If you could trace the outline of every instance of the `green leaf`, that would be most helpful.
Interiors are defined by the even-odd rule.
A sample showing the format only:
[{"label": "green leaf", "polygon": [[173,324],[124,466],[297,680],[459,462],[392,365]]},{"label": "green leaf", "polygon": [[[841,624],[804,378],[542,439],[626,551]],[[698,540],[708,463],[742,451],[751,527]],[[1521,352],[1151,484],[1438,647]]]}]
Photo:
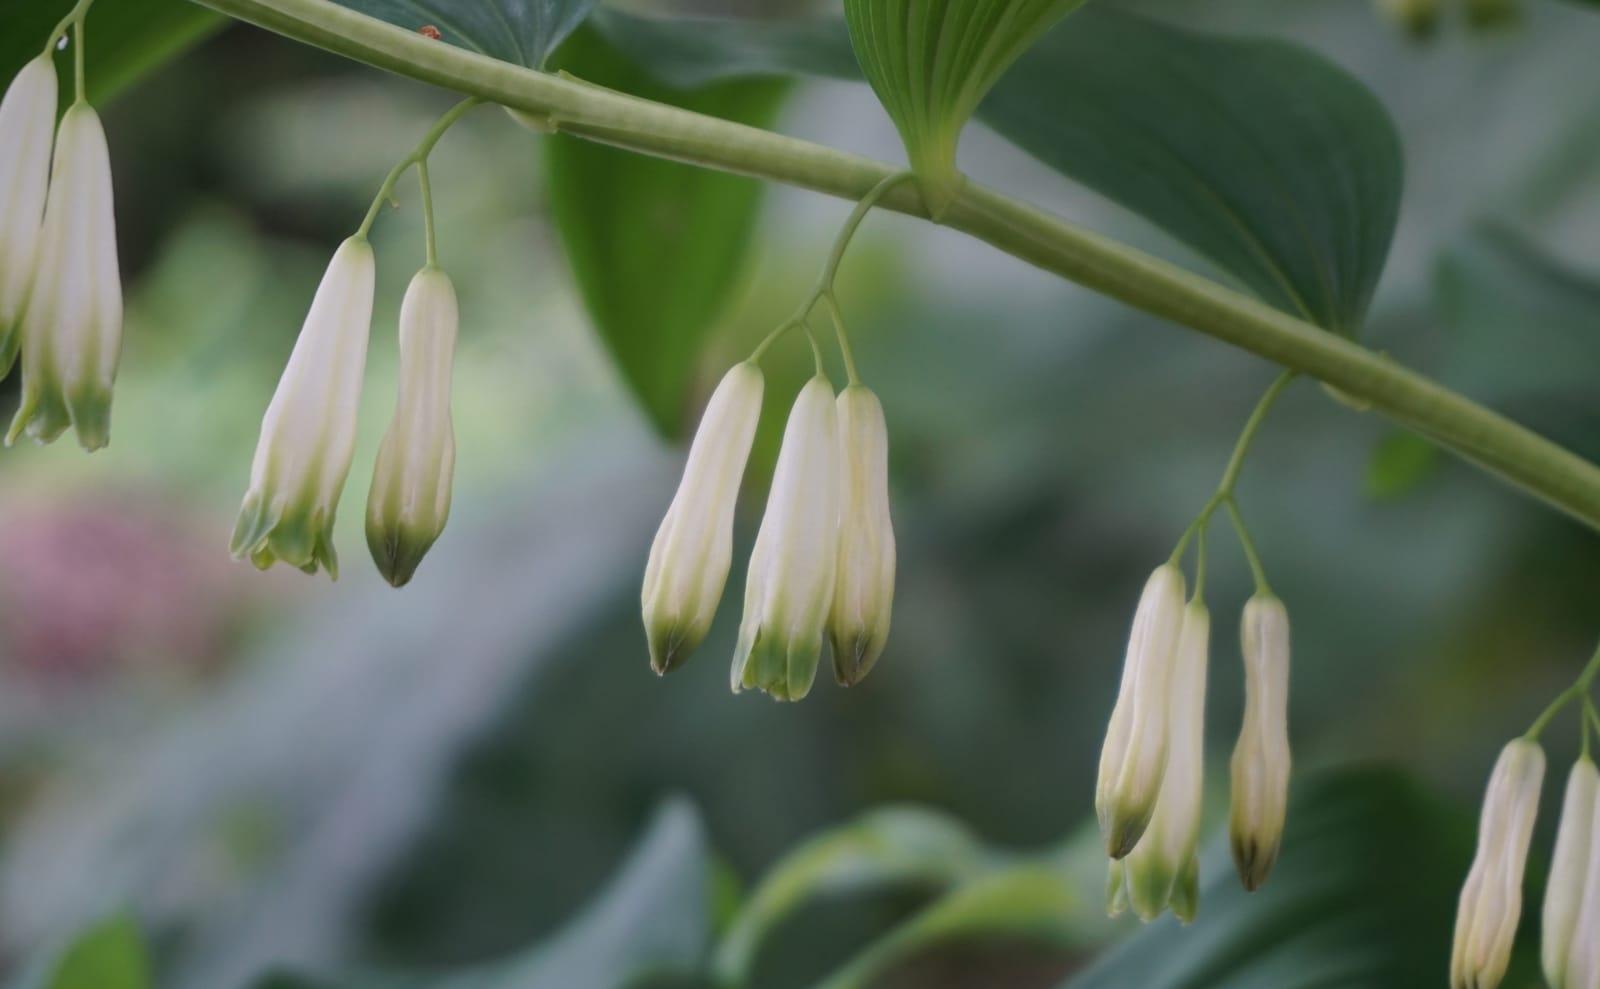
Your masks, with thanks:
[{"label": "green leaf", "polygon": [[845,0],[845,14],[853,47],[865,75],[900,134],[933,215],[941,215],[959,193],[962,180],[955,161],[961,132],[984,97],[1018,57],[1084,0]]},{"label": "green leaf", "polygon": [[1442,461],[1440,449],[1429,441],[1414,434],[1402,432],[1392,432],[1382,438],[1376,446],[1368,463],[1365,486],[1369,495],[1378,499],[1393,499],[1409,494],[1435,475]]},{"label": "green leaf", "polygon": [[1335,986],[1407,987],[1442,984],[1448,969],[1456,899],[1472,853],[1472,830],[1464,816],[1440,805],[1396,772],[1360,768],[1299,782],[1290,807],[1284,854],[1267,885],[1254,895],[1243,892],[1221,847],[1204,861],[1199,920],[1187,929],[1170,920],[1145,927],[1091,969],[1065,984],[1064,989],[1322,989]]},{"label": "green leaf", "polygon": [[149,989],[152,985],[148,958],[140,932],[132,920],[125,917],[117,917],[90,928],[79,935],[55,956],[33,964],[11,985],[13,989]]},{"label": "green leaf", "polygon": [[815,899],[894,887],[915,886],[943,889],[976,875],[987,866],[990,856],[963,826],[942,815],[914,808],[885,808],[869,813],[843,827],[818,835],[785,857],[764,878],[719,944],[713,966],[720,981],[731,986],[746,982],[764,937],[797,909]]},{"label": "green leaf", "polygon": [[[1382,106],[1357,80],[1305,48],[1275,41],[1218,37],[1091,5],[1066,20],[1020,57],[979,106],[977,117],[1038,159],[1165,229],[1270,304],[1339,333],[1357,333],[1385,262],[1398,214],[1404,163],[1398,135]],[[849,37],[841,24],[823,21],[755,22],[641,19],[606,10],[595,22],[617,45],[667,80],[695,84],[723,78],[792,73],[847,77],[844,57]]]},{"label": "green leaf", "polygon": [[464,3],[457,0],[334,0],[341,5],[409,30],[438,29],[441,41],[518,65],[542,69],[552,54],[588,17],[597,0],[476,0]]},{"label": "green leaf", "polygon": [[[631,387],[656,425],[669,435],[678,433],[685,416],[685,392],[702,345],[739,285],[763,189],[753,180],[632,154],[559,134],[545,142],[550,206],[581,293],[597,329]],[[560,56],[559,65],[589,81],[757,127],[772,122],[788,88],[781,83],[725,83],[682,93],[655,82],[593,32],[577,34]]]},{"label": "green leaf", "polygon": [[[85,72],[92,102],[102,106],[126,87],[221,27],[226,19],[187,0],[99,0],[91,8],[85,25],[88,41]],[[7,84],[22,66],[41,52],[53,28],[72,8],[75,0],[32,0],[0,6],[0,85]],[[57,53],[63,104],[69,100],[73,75],[73,53],[70,49]]]},{"label": "green leaf", "polygon": [[[548,940],[507,960],[456,972],[433,975],[365,975],[336,979],[311,979],[284,973],[272,974],[256,984],[255,989],[576,989],[626,989],[645,979],[683,972],[695,972],[703,961],[711,938],[712,876],[711,854],[699,816],[686,802],[673,801],[657,812],[648,832],[604,891],[572,921]],[[96,986],[82,989],[122,989]]]}]

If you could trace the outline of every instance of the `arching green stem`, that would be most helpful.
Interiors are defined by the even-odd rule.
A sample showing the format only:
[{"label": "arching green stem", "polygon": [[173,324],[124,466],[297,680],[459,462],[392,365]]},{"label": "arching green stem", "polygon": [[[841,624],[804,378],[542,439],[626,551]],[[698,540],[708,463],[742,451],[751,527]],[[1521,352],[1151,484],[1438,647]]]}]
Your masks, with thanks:
[{"label": "arching green stem", "polygon": [[[483,101],[473,97],[468,97],[457,104],[439,118],[416,147],[395,165],[381,186],[357,232],[357,236],[366,238],[384,203],[390,201],[396,184],[406,171],[415,165],[424,165],[432,151],[445,132],[467,112]],[[431,216],[431,190],[428,190],[424,171],[423,175],[425,218],[428,222],[429,257],[431,263],[433,259]]]},{"label": "arching green stem", "polygon": [[[1600,531],[1600,468],[1543,437],[1375,352],[1276,309],[1242,293],[974,183],[968,183],[939,220],[1021,259],[1139,309],[1251,351],[1270,361],[1320,380]],[[208,7],[375,66],[548,120],[561,132],[647,154],[859,200],[897,171],[888,165],[834,149],[522,68],[420,36],[323,0],[202,0]],[[916,189],[899,185],[883,195],[883,207],[927,218],[927,208]]]}]

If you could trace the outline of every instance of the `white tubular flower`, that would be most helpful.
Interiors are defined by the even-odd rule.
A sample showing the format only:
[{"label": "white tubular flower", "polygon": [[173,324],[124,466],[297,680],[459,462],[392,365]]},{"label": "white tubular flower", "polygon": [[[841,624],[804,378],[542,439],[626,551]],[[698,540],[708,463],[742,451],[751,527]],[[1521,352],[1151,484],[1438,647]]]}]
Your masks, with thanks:
[{"label": "white tubular flower", "polygon": [[445,526],[450,509],[455,450],[450,404],[453,355],[459,321],[457,298],[450,278],[437,267],[427,267],[414,276],[404,297],[399,318],[400,383],[395,413],[379,449],[368,499],[366,529],[369,548],[381,573],[395,587],[406,585]]},{"label": "white tubular flower", "polygon": [[788,419],[765,513],[749,565],[743,617],[732,668],[732,689],[762,689],[778,700],[799,701],[809,692],[815,675],[835,584],[839,515],[839,464],[835,400],[831,384],[820,373],[802,388]]},{"label": "white tubular flower", "polygon": [[1505,976],[1521,912],[1523,876],[1537,812],[1545,765],[1544,751],[1534,742],[1519,738],[1504,747],[1489,781],[1480,822],[1476,856],[1460,897],[1451,966],[1451,989],[1494,989]]},{"label": "white tubular flower", "polygon": [[837,398],[841,484],[837,576],[828,624],[836,681],[848,687],[864,679],[881,655],[889,633],[896,572],[896,547],[891,517],[888,484],[888,434],[882,406],[872,391],[858,384],[847,387]]},{"label": "white tubular flower", "polygon": [[1196,599],[1184,610],[1171,688],[1169,753],[1157,804],[1145,834],[1125,860],[1128,901],[1144,921],[1154,920],[1170,905],[1185,923],[1193,920],[1192,901],[1186,916],[1181,886],[1191,869],[1197,878],[1197,857],[1203,801],[1204,718],[1210,623],[1206,606]]},{"label": "white tubular flower", "polygon": [[0,103],[0,191],[0,378],[8,374],[18,352],[19,323],[35,266],[48,185],[52,143],[56,122],[58,83],[53,59],[46,53],[29,62],[12,81]]},{"label": "white tubular flower", "polygon": [[1279,855],[1286,816],[1291,759],[1287,727],[1290,655],[1290,629],[1286,607],[1277,598],[1259,593],[1245,605],[1241,630],[1245,676],[1245,706],[1242,729],[1231,760],[1231,842],[1236,868],[1246,890],[1254,891],[1264,884]]},{"label": "white tubular flower", "polygon": [[1597,989],[1600,985],[1600,826],[1600,772],[1586,755],[1573,766],[1566,786],[1554,856],[1551,864],[1542,921],[1542,956],[1544,973],[1551,989]]},{"label": "white tubular flower", "polygon": [[645,573],[641,599],[653,670],[663,675],[677,668],[700,644],[709,630],[722,595],[730,567],[737,496],[758,425],[764,387],[763,374],[755,364],[747,362],[732,367],[713,392],[692,443],[680,485],[653,542]]},{"label": "white tubular flower", "polygon": [[21,322],[22,398],[6,438],[8,446],[24,432],[43,443],[51,442],[71,426],[84,450],[97,450],[109,442],[110,408],[121,343],[123,308],[115,233],[109,152],[99,116],[87,104],[79,103],[66,110],[59,127],[35,266]]},{"label": "white tubular flower", "polygon": [[374,285],[374,256],[367,239],[355,235],[338,247],[320,284],[281,380],[265,414],[250,481],[230,546],[236,558],[248,557],[262,570],[280,560],[314,574],[319,564],[336,580],[337,558],[332,539],[335,514],[353,454],[360,392],[370,330]]},{"label": "white tubular flower", "polygon": [[1133,850],[1146,830],[1157,801],[1168,757],[1169,711],[1172,671],[1184,609],[1185,581],[1182,572],[1169,563],[1156,569],[1146,584],[1138,605],[1127,649],[1118,699],[1114,708],[1103,747],[1096,794],[1096,811],[1110,858],[1121,859]]}]

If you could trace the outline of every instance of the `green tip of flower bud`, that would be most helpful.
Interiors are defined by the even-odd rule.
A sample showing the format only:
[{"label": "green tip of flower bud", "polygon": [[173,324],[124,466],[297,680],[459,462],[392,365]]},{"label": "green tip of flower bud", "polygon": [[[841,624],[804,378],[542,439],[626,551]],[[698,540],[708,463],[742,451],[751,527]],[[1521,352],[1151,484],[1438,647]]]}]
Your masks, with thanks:
[{"label": "green tip of flower bud", "polygon": [[841,686],[848,687],[857,685],[870,673],[883,652],[885,643],[881,637],[864,632],[843,641],[835,635],[830,635],[832,658],[836,682]]},{"label": "green tip of flower bud", "polygon": [[680,622],[655,622],[646,627],[652,669],[657,675],[664,676],[680,668],[703,641],[705,630],[694,628]]},{"label": "green tip of flower bud", "polygon": [[1117,918],[1129,909],[1124,862],[1114,860],[1109,863],[1106,899],[1108,917]]},{"label": "green tip of flower bud", "polygon": [[1243,886],[1249,892],[1256,892],[1265,884],[1279,856],[1281,842],[1264,843],[1252,834],[1235,832],[1231,836],[1232,851],[1238,875]]},{"label": "green tip of flower bud", "polygon": [[766,635],[759,628],[749,642],[740,644],[733,669],[733,689],[735,693],[745,690],[761,690],[777,701],[798,702],[808,695],[814,682],[816,670],[820,660],[821,641],[802,636],[791,641],[782,636]]},{"label": "green tip of flower bud", "polygon": [[1107,807],[1099,813],[1099,825],[1106,843],[1107,855],[1114,860],[1121,860],[1131,854],[1148,828],[1154,809],[1153,805],[1142,807]]},{"label": "green tip of flower bud", "polygon": [[1170,905],[1173,914],[1186,926],[1194,922],[1198,915],[1199,899],[1199,870],[1197,857],[1191,856],[1183,873],[1172,889]]},{"label": "green tip of flower bud", "polygon": [[397,588],[405,586],[413,577],[424,557],[438,537],[437,531],[417,529],[413,527],[376,525],[369,519],[367,530],[367,540],[370,552],[379,571],[390,584]]}]

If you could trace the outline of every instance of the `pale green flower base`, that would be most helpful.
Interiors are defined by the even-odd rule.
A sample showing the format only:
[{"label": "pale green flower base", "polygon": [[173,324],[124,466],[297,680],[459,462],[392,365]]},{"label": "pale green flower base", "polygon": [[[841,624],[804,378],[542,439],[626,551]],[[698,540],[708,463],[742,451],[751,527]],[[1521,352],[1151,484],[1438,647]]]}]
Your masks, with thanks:
[{"label": "pale green flower base", "polygon": [[0,324],[0,380],[4,379],[13,368],[19,353],[21,340],[20,327],[16,320],[9,325]]},{"label": "pale green flower base", "polygon": [[22,398],[5,439],[6,445],[10,446],[25,433],[41,444],[52,443],[69,428],[74,429],[81,447],[90,452],[106,447],[109,442],[111,404],[111,390],[93,387],[83,389],[74,394],[66,394],[53,377],[40,382],[41,375],[24,374]]},{"label": "pale green flower base", "polygon": [[320,566],[333,580],[338,578],[338,564],[333,542],[333,512],[314,507],[285,511],[281,506],[269,503],[253,490],[245,499],[230,544],[230,551],[236,559],[248,558],[258,569],[266,570],[279,560],[314,575]]},{"label": "pale green flower base", "polygon": [[1144,922],[1155,921],[1168,908],[1186,924],[1194,920],[1198,899],[1198,864],[1196,856],[1191,852],[1180,870],[1152,860],[1129,858],[1117,870],[1124,888],[1126,902]]},{"label": "pale green flower base", "polygon": [[822,643],[820,635],[787,642],[779,636],[767,634],[765,627],[756,629],[752,635],[742,636],[737,648],[733,665],[733,688],[735,692],[747,689],[760,689],[779,701],[799,701],[808,694],[812,686],[820,659]]}]

